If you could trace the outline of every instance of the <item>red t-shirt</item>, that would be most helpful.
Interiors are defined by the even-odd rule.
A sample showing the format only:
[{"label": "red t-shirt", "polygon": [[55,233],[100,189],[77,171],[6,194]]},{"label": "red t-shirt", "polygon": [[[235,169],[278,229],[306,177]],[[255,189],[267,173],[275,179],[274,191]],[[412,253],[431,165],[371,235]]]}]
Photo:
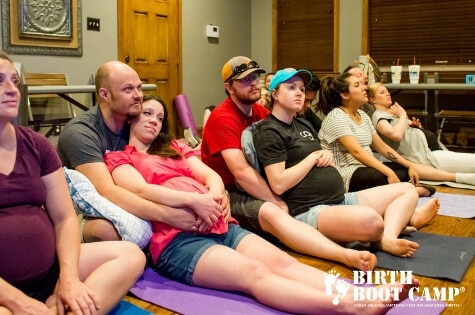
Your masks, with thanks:
[{"label": "red t-shirt", "polygon": [[269,114],[269,110],[262,106],[256,103],[252,107],[252,116],[246,116],[229,97],[212,111],[204,130],[201,148],[201,155],[202,161],[217,172],[222,178],[227,189],[234,189],[235,185],[235,179],[233,175],[229,170],[220,152],[227,149],[241,149],[241,134],[243,130],[254,122],[264,119]]}]

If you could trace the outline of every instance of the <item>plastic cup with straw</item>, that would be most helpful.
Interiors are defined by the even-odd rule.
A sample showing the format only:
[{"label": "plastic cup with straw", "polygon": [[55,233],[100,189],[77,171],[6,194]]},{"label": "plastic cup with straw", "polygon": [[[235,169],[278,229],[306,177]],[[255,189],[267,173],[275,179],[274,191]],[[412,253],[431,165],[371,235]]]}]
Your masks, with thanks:
[{"label": "plastic cup with straw", "polygon": [[396,62],[396,65],[392,65],[391,68],[391,79],[393,84],[399,84],[401,79],[402,70],[402,66],[399,65],[399,57]]},{"label": "plastic cup with straw", "polygon": [[412,84],[417,84],[419,83],[420,65],[417,65],[416,62],[416,57],[413,57],[413,64],[408,66],[409,70],[409,74],[410,82]]}]

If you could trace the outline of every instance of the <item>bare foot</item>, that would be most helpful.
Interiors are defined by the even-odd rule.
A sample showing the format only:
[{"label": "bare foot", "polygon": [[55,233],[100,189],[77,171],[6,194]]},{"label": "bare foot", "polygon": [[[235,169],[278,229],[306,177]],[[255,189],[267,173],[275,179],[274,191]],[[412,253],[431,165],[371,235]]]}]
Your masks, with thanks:
[{"label": "bare foot", "polygon": [[412,226],[409,225],[407,226],[401,231],[400,235],[403,235],[408,236],[417,231],[417,228],[416,228]]},{"label": "bare foot", "polygon": [[410,220],[409,225],[419,229],[425,225],[437,216],[440,205],[438,198],[431,198],[428,202],[417,208],[415,210]]},{"label": "bare foot", "polygon": [[410,257],[414,255],[417,250],[419,246],[416,242],[413,242],[405,239],[401,239],[383,236],[382,240],[378,242],[372,243],[375,247],[381,250],[389,253],[395,256],[406,257]]},{"label": "bare foot", "polygon": [[350,249],[351,252],[348,252],[345,263],[347,266],[355,268],[359,270],[365,271],[374,270],[375,267],[377,262],[377,256],[368,251],[362,251]]}]

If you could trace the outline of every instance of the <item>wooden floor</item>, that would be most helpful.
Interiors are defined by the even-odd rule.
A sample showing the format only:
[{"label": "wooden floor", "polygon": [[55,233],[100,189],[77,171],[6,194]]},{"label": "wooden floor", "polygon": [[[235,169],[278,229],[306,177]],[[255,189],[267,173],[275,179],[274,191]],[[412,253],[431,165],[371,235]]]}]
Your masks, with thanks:
[{"label": "wooden floor", "polygon": [[[470,268],[463,278],[461,283],[452,282],[417,276],[421,282],[421,288],[427,288],[456,287],[465,291],[458,295],[453,303],[455,306],[448,307],[443,311],[442,315],[450,315],[455,314],[459,315],[466,314],[475,314],[475,262],[472,261]],[[452,236],[471,237],[475,237],[475,221],[472,219],[464,219],[442,216],[438,216],[431,224],[421,229],[424,232],[434,233]],[[342,277],[352,278],[352,270],[344,266],[328,261],[298,254],[293,252],[288,252],[293,256],[303,263],[313,266],[328,272],[332,270],[339,272]],[[155,314],[164,314],[162,315],[179,314],[174,312],[135,298],[131,296],[126,296],[127,300]],[[475,191],[471,190],[457,189],[440,186],[436,186],[438,192],[460,194],[471,195],[475,195]]]}]

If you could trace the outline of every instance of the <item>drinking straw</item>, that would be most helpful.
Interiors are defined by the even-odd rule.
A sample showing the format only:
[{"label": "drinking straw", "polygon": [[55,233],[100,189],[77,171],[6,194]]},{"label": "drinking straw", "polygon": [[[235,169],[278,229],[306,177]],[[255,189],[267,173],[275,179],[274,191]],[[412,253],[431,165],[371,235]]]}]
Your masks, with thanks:
[{"label": "drinking straw", "polygon": [[416,65],[416,57],[413,57],[413,64]]},{"label": "drinking straw", "polygon": [[399,63],[400,59],[398,57],[396,64],[396,66],[399,66]]}]

